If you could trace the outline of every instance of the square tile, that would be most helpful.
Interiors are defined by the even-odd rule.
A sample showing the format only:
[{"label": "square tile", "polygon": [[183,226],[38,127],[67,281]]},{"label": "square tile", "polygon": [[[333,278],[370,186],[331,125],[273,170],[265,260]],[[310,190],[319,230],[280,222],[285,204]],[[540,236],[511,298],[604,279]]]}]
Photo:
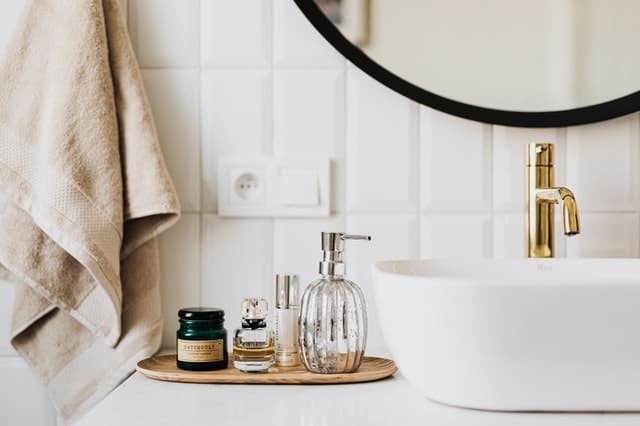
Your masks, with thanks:
[{"label": "square tile", "polygon": [[136,54],[141,67],[197,67],[199,63],[199,48],[200,34],[199,30],[200,12],[200,0],[130,0],[129,11],[129,29]]},{"label": "square tile", "polygon": [[420,165],[421,175],[420,180],[422,200],[421,205],[423,209],[432,211],[455,210],[491,210],[491,126],[463,119],[439,112],[425,107],[420,107]]},{"label": "square tile", "polygon": [[0,357],[4,356],[17,355],[10,343],[11,322],[16,289],[14,284],[6,281],[0,280]]},{"label": "square tile", "polygon": [[343,58],[315,29],[298,8],[292,0],[274,0],[274,62],[277,67],[308,67],[313,68],[326,67],[339,68],[343,67],[345,62]]},{"label": "square tile", "polygon": [[300,276],[300,295],[308,283],[318,278],[318,264],[322,257],[320,238],[322,232],[345,232],[345,219],[343,215],[338,215],[327,219],[276,219],[274,225],[274,246],[273,250],[274,262],[274,273],[294,273]]},{"label": "square tile", "polygon": [[202,77],[202,153],[203,175],[203,208],[207,210],[217,210],[217,163],[219,156],[224,155],[260,156],[270,153],[272,148],[273,97],[271,72],[266,71],[240,70],[228,71],[204,71]]},{"label": "square tile", "polygon": [[12,0],[3,2],[2,7],[2,13],[0,13],[0,57],[4,56],[4,50],[18,23],[19,18],[26,2],[26,0]]},{"label": "square tile", "polygon": [[268,67],[271,63],[271,50],[272,30],[271,26],[272,10],[272,0],[245,0],[240,2],[225,0],[202,0],[201,7],[201,50],[202,66],[207,67]]},{"label": "square tile", "polygon": [[177,325],[177,313],[180,308],[191,306],[200,306],[200,216],[196,214],[183,214],[178,224],[160,236],[161,297],[164,322],[163,335],[163,347],[174,348],[175,344]]},{"label": "square tile", "polygon": [[418,149],[417,142],[418,134],[418,108],[415,103],[383,86],[358,70],[348,70],[347,92],[347,209],[352,212],[379,211],[413,212],[417,210],[418,178]]},{"label": "square tile", "polygon": [[568,128],[567,141],[567,185],[574,193],[581,211],[633,211],[639,208],[638,164],[640,160],[638,146],[640,138],[638,114],[632,114],[624,117],[595,124]]},{"label": "square tile", "polygon": [[521,213],[497,213],[494,215],[493,228],[493,258],[527,258],[527,247],[526,228],[525,224],[526,220],[525,215]]},{"label": "square tile", "polygon": [[229,332],[240,326],[240,304],[244,297],[263,297],[268,300],[270,309],[273,308],[273,275],[272,268],[273,246],[273,225],[271,220],[253,219],[224,219],[211,215],[204,215],[202,235],[202,305],[221,307],[225,309],[225,326]]},{"label": "square tile", "polygon": [[335,70],[279,71],[275,74],[274,94],[275,101],[274,120],[274,152],[277,157],[298,157],[329,158],[333,160],[332,191],[332,211],[340,211],[344,209],[344,143],[345,137],[344,72]]},{"label": "square tile", "polygon": [[490,214],[475,214],[450,213],[446,214],[423,214],[420,218],[420,258],[486,258],[492,256],[492,219]]},{"label": "square tile", "polygon": [[635,213],[582,213],[581,218],[581,234],[570,238],[567,242],[567,257],[635,258],[640,256],[639,241],[640,237],[639,216]]},{"label": "square tile", "polygon": [[565,175],[566,154],[565,145],[566,130],[561,128],[543,129],[536,129],[494,126],[493,133],[493,186],[494,208],[499,211],[513,211],[524,212],[526,200],[526,148],[529,143],[553,143],[555,149],[554,172],[556,185],[570,187],[570,183],[566,182]]},{"label": "square tile", "polygon": [[[522,213],[495,213],[493,220],[493,258],[524,258],[528,257],[528,241],[526,223],[526,214]],[[569,238],[564,235],[561,214],[561,208],[556,205],[555,212],[554,228],[555,238],[555,257],[566,257],[566,245]]]},{"label": "square tile", "polygon": [[416,258],[418,253],[418,230],[417,215],[409,214],[355,214],[347,216],[347,232],[353,234],[361,234],[373,236],[371,241],[350,241],[346,243],[345,252],[347,278],[355,282],[363,291],[367,305],[368,321],[368,333],[367,352],[383,352],[386,348],[379,321],[378,304],[375,298],[372,283],[372,269],[374,262],[382,260]]},{"label": "square tile", "polygon": [[142,73],[150,101],[164,157],[177,189],[183,210],[188,211],[198,211],[200,207],[200,155],[199,110],[200,88],[199,75],[198,71],[176,70],[147,70]]}]

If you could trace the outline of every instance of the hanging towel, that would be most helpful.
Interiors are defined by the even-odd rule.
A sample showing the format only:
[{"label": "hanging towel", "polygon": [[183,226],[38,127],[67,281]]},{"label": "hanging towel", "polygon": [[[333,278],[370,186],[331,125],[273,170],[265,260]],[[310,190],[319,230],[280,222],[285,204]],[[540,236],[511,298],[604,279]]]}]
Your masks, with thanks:
[{"label": "hanging towel", "polygon": [[160,346],[162,318],[160,308],[157,236],[179,220],[179,201],[163,159],[141,77],[117,0],[27,0],[25,10],[0,65],[0,189],[10,201],[0,216],[0,263],[18,286],[13,313],[11,343],[45,385],[62,418],[74,420],[103,397],[132,372],[137,361],[154,353]]}]

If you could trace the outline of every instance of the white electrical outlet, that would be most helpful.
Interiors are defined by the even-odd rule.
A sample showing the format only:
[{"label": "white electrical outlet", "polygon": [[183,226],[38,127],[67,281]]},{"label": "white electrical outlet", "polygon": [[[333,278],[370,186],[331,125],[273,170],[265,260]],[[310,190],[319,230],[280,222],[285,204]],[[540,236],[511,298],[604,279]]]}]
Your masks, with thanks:
[{"label": "white electrical outlet", "polygon": [[253,173],[249,172],[242,174],[235,179],[233,186],[233,192],[241,201],[254,201],[260,197],[262,190],[262,185],[257,175]]},{"label": "white electrical outlet", "polygon": [[325,217],[330,215],[330,160],[278,160],[271,158],[237,158],[226,157],[219,160],[218,175],[218,212],[219,216],[258,217]]},{"label": "white electrical outlet", "polygon": [[242,168],[240,169],[231,169],[229,177],[229,191],[232,201],[237,204],[247,204],[264,202],[265,194],[265,184],[266,178],[264,172],[261,168]]}]

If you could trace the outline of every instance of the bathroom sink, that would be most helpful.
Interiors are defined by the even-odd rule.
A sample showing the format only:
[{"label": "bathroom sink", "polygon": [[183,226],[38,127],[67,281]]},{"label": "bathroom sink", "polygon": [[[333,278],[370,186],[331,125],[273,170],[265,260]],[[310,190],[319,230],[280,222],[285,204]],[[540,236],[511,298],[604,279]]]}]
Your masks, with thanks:
[{"label": "bathroom sink", "polygon": [[375,296],[385,339],[401,373],[428,398],[452,405],[479,409],[520,411],[640,411],[640,259],[523,259],[519,260],[406,260],[377,262],[373,268]]}]

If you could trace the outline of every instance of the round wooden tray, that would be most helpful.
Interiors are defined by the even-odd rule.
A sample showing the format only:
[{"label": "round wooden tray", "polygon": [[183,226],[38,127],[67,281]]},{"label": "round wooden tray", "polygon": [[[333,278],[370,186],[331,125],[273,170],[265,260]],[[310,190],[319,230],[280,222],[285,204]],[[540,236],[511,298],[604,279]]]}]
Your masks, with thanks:
[{"label": "round wooden tray", "polygon": [[291,367],[272,367],[267,374],[242,372],[232,367],[232,357],[230,353],[229,358],[229,368],[223,370],[209,371],[194,371],[177,369],[175,355],[168,355],[151,357],[138,362],[136,370],[147,377],[158,380],[166,381],[196,383],[281,384],[327,384],[367,382],[379,380],[393,375],[398,370],[394,362],[388,359],[373,357],[364,357],[361,367],[355,373],[331,374],[320,374],[308,372],[302,365]]}]

